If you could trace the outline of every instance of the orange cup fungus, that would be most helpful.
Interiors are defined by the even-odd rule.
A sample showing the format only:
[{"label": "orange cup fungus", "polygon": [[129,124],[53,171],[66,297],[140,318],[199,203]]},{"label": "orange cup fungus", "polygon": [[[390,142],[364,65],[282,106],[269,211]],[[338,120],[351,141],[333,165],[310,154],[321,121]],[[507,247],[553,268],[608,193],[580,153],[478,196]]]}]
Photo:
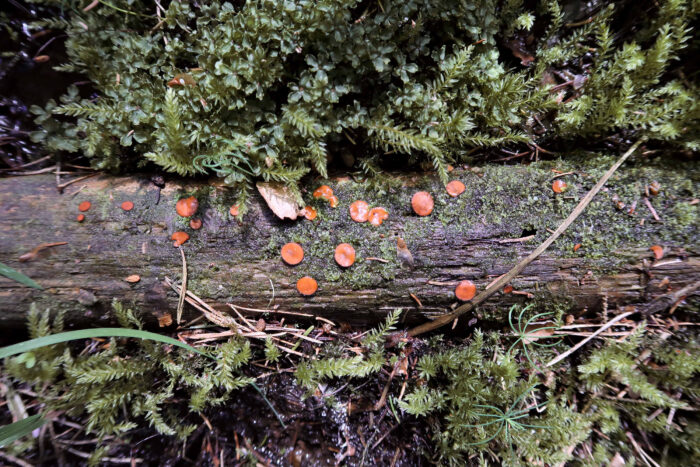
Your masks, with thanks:
[{"label": "orange cup fungus", "polygon": [[239,207],[238,205],[234,205],[230,208],[229,212],[231,216],[238,216],[239,212]]},{"label": "orange cup fungus", "polygon": [[121,208],[125,211],[129,211],[133,209],[134,207],[134,203],[130,201],[126,201],[121,204]]},{"label": "orange cup fungus", "polygon": [[476,294],[476,286],[471,280],[465,280],[460,282],[457,286],[455,290],[455,294],[458,299],[462,301],[468,301],[474,298]]},{"label": "orange cup fungus", "polygon": [[328,200],[331,207],[335,208],[338,204],[339,200],[334,194],[332,189],[327,185],[322,185],[313,192],[313,196],[316,198],[322,198]]},{"label": "orange cup fungus", "polygon": [[356,222],[362,223],[367,221],[369,217],[369,212],[370,212],[368,203],[362,200],[357,200],[352,203],[349,208],[350,215],[352,219]]},{"label": "orange cup fungus", "polygon": [[663,248],[659,245],[654,245],[650,247],[650,249],[653,253],[656,260],[659,260],[663,258],[664,254]]},{"label": "orange cup fungus", "polygon": [[412,207],[415,213],[420,216],[427,216],[431,214],[434,206],[434,202],[432,196],[427,192],[422,191],[414,194],[411,201]]},{"label": "orange cup fungus", "polygon": [[453,180],[446,185],[446,190],[448,194],[452,197],[456,197],[463,193],[466,189],[465,184],[458,180]]},{"label": "orange cup fungus", "polygon": [[503,293],[506,294],[512,293],[513,291],[514,290],[512,285],[505,285],[503,289]]},{"label": "orange cup fungus", "polygon": [[79,222],[83,222],[85,219],[85,215],[81,214],[79,214],[76,219],[78,223]]},{"label": "orange cup fungus", "polygon": [[202,226],[202,220],[198,218],[192,218],[189,223],[190,227],[194,230],[199,230]]},{"label": "orange cup fungus", "polygon": [[329,199],[332,195],[333,197],[333,190],[327,185],[322,185],[313,192],[314,199],[315,198],[320,198]]},{"label": "orange cup fungus", "polygon": [[79,204],[78,209],[81,212],[85,212],[89,210],[91,206],[91,203],[88,201],[84,201]]},{"label": "orange cup fungus", "polygon": [[388,218],[388,212],[382,207],[375,207],[370,210],[369,215],[369,221],[371,225],[378,226],[382,224],[384,220]]},{"label": "orange cup fungus", "polygon": [[355,250],[350,244],[346,243],[342,243],[336,247],[334,256],[337,263],[341,266],[346,268],[353,265],[355,261]]},{"label": "orange cup fungus", "polygon": [[575,252],[582,247],[582,244],[580,243],[578,243],[574,245],[573,250]]},{"label": "orange cup fungus", "polygon": [[308,220],[314,220],[317,216],[317,211],[311,206],[306,206],[304,209],[304,217]]},{"label": "orange cup fungus", "polygon": [[178,247],[184,243],[189,239],[189,235],[185,232],[181,231],[176,231],[178,232],[173,233],[170,240],[174,240],[173,246]]},{"label": "orange cup fungus", "polygon": [[552,186],[552,190],[556,193],[561,193],[565,191],[567,187],[567,184],[562,180],[558,179],[553,182]]},{"label": "orange cup fungus", "polygon": [[314,294],[317,291],[318,287],[317,281],[311,277],[306,276],[299,279],[296,284],[297,289],[299,293],[305,296],[309,296]]},{"label": "orange cup fungus", "polygon": [[287,243],[282,247],[281,252],[282,259],[289,265],[296,265],[300,263],[303,259],[304,255],[303,248],[297,243]]},{"label": "orange cup fungus", "polygon": [[176,204],[176,213],[182,217],[190,217],[195,214],[198,208],[198,200],[193,196],[189,196],[191,197],[180,199]]}]

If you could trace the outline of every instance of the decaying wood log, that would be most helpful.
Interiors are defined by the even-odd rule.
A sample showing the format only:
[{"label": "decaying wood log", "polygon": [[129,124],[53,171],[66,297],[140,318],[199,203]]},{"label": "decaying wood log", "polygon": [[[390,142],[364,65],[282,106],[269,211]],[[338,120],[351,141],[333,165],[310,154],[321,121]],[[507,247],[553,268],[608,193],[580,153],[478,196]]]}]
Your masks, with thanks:
[{"label": "decaying wood log", "polygon": [[[451,175],[467,184],[467,191],[457,198],[450,198],[436,180],[425,176],[388,177],[375,182],[357,182],[346,178],[327,181],[341,201],[335,210],[323,200],[314,200],[310,191],[303,196],[320,211],[317,220],[279,221],[256,192],[241,223],[228,214],[236,194],[209,181],[168,180],[162,191],[145,177],[94,177],[69,186],[62,195],[57,192],[53,176],[0,178],[0,261],[38,281],[45,290],[34,290],[0,277],[0,328],[23,327],[30,304],[67,310],[67,321],[73,325],[105,325],[113,321],[109,305],[113,298],[132,305],[148,320],[169,311],[173,316],[178,297],[163,285],[164,276],[179,280],[183,263],[169,236],[179,229],[191,234],[184,246],[188,265],[188,289],[218,308],[227,311],[226,302],[252,308],[307,312],[336,321],[367,324],[381,319],[388,311],[400,307],[406,309],[405,319],[415,323],[446,311],[456,303],[453,292],[457,281],[470,278],[481,290],[535,248],[597,180],[581,168],[567,166],[569,192],[558,196],[551,191],[551,162],[524,167],[490,167],[483,170],[455,170]],[[671,209],[681,202],[691,206],[696,193],[671,191],[652,200],[663,223],[656,223],[643,206],[644,191],[631,197],[629,186],[640,186],[638,173],[631,169],[611,182],[589,209],[553,247],[534,262],[512,283],[516,293],[497,293],[476,311],[480,315],[503,311],[513,304],[542,298],[577,312],[632,303],[642,303],[700,280],[697,227],[692,209]],[[357,198],[387,209],[390,217],[379,227],[352,222],[348,213],[348,205]],[[177,199],[192,194],[200,201],[197,216],[204,222],[201,230],[194,230],[174,210]],[[418,217],[410,211],[410,196],[417,190],[431,191],[435,198],[435,210],[429,217]],[[343,241],[354,245],[359,261],[345,271],[333,260],[334,247]],[[291,240],[304,246],[305,260],[293,268],[280,260],[280,247]],[[296,280],[307,274],[317,279],[320,288],[312,298],[302,297],[295,289]],[[396,237],[404,239],[415,260],[413,269],[397,260]],[[647,168],[645,174],[670,186],[676,172]],[[18,258],[42,243],[67,242],[38,252],[31,261],[19,262]],[[76,222],[79,202],[91,201],[83,223]],[[656,260],[648,247],[655,242],[664,246],[664,259]],[[618,208],[621,201],[629,205],[638,200],[636,212]],[[131,212],[120,209],[123,200],[135,203]],[[185,318],[197,317],[197,311],[185,308]],[[697,189],[697,174],[692,174],[693,187]]]}]

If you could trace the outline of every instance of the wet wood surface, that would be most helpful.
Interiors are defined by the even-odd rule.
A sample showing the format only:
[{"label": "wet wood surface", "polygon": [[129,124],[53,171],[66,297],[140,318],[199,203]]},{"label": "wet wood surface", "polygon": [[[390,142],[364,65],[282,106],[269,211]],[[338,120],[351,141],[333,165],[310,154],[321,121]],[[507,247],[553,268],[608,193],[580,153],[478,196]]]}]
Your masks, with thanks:
[{"label": "wet wood surface", "polygon": [[[325,229],[323,211],[317,220],[277,220],[257,193],[253,193],[251,206],[242,223],[232,218],[226,209],[236,197],[225,188],[212,186],[206,181],[183,183],[170,180],[162,191],[146,177],[119,178],[100,175],[72,185],[59,195],[53,176],[15,177],[0,179],[0,261],[37,281],[45,289],[36,291],[0,276],[0,328],[23,328],[30,305],[67,310],[67,321],[73,326],[114,324],[109,303],[115,298],[133,307],[152,324],[157,316],[176,311],[177,295],[162,283],[166,276],[178,282],[182,268],[181,254],[169,238],[176,229],[188,232],[192,238],[183,245],[188,265],[189,289],[218,309],[227,310],[226,302],[262,310],[278,310],[308,313],[338,322],[365,324],[377,322],[389,311],[399,307],[407,311],[404,319],[417,324],[456,305],[453,290],[459,280],[471,279],[480,291],[537,246],[538,241],[514,241],[501,227],[487,225],[457,234],[441,224],[437,214],[421,220],[428,233],[409,237],[404,230],[417,217],[408,210],[390,213],[390,218],[379,229],[363,226],[367,239],[356,243],[358,263],[346,271],[333,262],[331,246],[345,240],[351,230],[356,236],[359,228],[346,213],[350,200],[342,198],[333,222]],[[664,259],[657,262],[646,248],[626,249],[627,261],[607,272],[587,257],[546,253],[531,264],[513,284],[516,293],[498,292],[477,311],[480,315],[530,301],[526,294],[562,302],[573,313],[627,304],[648,302],[668,291],[700,280],[700,258],[680,245],[668,246]],[[197,217],[203,219],[202,229],[194,231],[174,212],[177,199],[192,192],[201,200]],[[296,268],[283,264],[278,251],[287,240],[300,240],[308,256]],[[320,290],[312,297],[303,297],[294,289],[297,278],[309,274],[317,278]],[[396,236],[405,236],[416,263],[412,269],[397,261]],[[38,251],[28,262],[18,259],[43,243],[67,242]],[[92,202],[83,222],[77,222],[78,204],[83,201]],[[127,212],[120,208],[122,201],[133,201],[135,208]],[[198,317],[198,311],[186,306],[185,318]],[[139,275],[139,282],[127,282],[126,277]]]}]

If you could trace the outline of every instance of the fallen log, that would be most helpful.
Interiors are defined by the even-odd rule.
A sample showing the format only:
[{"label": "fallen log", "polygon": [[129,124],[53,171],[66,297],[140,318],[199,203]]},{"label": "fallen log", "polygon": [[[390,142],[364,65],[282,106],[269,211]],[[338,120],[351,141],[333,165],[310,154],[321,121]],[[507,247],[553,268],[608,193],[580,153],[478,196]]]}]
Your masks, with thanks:
[{"label": "fallen log", "polygon": [[[385,176],[377,180],[332,179],[310,185],[304,199],[319,211],[316,219],[279,220],[256,192],[252,197],[249,211],[240,223],[228,212],[237,194],[211,180],[190,181],[168,180],[162,191],[146,177],[93,177],[69,186],[59,195],[53,176],[12,177],[0,179],[0,261],[37,281],[45,290],[33,290],[0,276],[0,326],[5,329],[23,327],[30,304],[66,311],[71,325],[103,325],[113,321],[109,305],[113,298],[133,306],[150,321],[169,312],[174,317],[178,296],[162,283],[166,276],[178,282],[182,268],[181,254],[170,239],[173,231],[186,231],[191,237],[183,246],[188,267],[188,289],[220,310],[228,311],[227,302],[253,309],[301,312],[352,324],[372,324],[397,307],[405,309],[404,319],[416,323],[450,310],[457,303],[453,289],[460,280],[471,279],[481,291],[530,252],[565,218],[602,172],[593,162],[557,161],[521,166],[495,166],[455,170],[451,176],[466,183],[467,191],[453,199],[431,175]],[[623,167],[566,233],[512,282],[514,293],[499,292],[475,310],[475,316],[501,316],[512,304],[534,301],[576,313],[632,303],[644,303],[700,280],[696,203],[698,174],[696,167],[647,167]],[[356,223],[349,217],[348,206],[358,198],[387,209],[390,217],[380,226]],[[177,199],[194,195],[200,202],[196,217],[202,220],[202,229],[194,230],[174,211]],[[420,190],[432,192],[436,204],[431,216],[419,217],[411,211],[411,194]],[[357,262],[348,269],[339,267],[332,258],[336,244],[351,243],[357,252]],[[280,247],[291,240],[304,247],[304,261],[293,267],[281,262]],[[337,209],[310,194],[320,183],[331,185],[340,201]],[[319,289],[313,297],[302,297],[295,289],[296,280],[308,274],[318,281]],[[414,259],[413,268],[397,259],[397,238],[403,238]],[[569,191],[558,194],[551,189],[558,172],[573,172],[563,177]],[[663,187],[657,196],[648,198],[644,187],[655,180]],[[40,250],[21,263],[19,258],[45,243],[68,243]],[[83,222],[76,221],[80,202],[91,202]],[[656,259],[649,247],[657,243],[663,248],[664,258]],[[125,200],[135,204],[129,212],[120,207]],[[185,320],[198,315],[186,306]]]}]

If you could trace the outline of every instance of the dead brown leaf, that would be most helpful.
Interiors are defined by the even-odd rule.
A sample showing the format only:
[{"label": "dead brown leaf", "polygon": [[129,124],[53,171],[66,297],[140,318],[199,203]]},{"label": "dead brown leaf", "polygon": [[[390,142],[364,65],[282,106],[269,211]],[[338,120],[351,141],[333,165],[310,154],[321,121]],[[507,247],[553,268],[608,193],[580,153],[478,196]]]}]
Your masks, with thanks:
[{"label": "dead brown leaf", "polygon": [[265,200],[268,206],[279,218],[283,219],[288,218],[294,220],[299,216],[303,216],[303,209],[299,205],[295,195],[285,184],[278,182],[257,182],[256,186],[261,195]]},{"label": "dead brown leaf", "polygon": [[133,274],[135,275],[130,275],[124,279],[127,282],[131,283],[135,283],[139,282],[141,278],[140,277],[139,275]]},{"label": "dead brown leaf", "polygon": [[525,336],[522,340],[524,344],[528,344],[542,338],[546,338],[550,337],[554,334],[554,330],[552,327],[554,323],[550,322],[543,323],[537,323],[527,326],[525,330]]}]

